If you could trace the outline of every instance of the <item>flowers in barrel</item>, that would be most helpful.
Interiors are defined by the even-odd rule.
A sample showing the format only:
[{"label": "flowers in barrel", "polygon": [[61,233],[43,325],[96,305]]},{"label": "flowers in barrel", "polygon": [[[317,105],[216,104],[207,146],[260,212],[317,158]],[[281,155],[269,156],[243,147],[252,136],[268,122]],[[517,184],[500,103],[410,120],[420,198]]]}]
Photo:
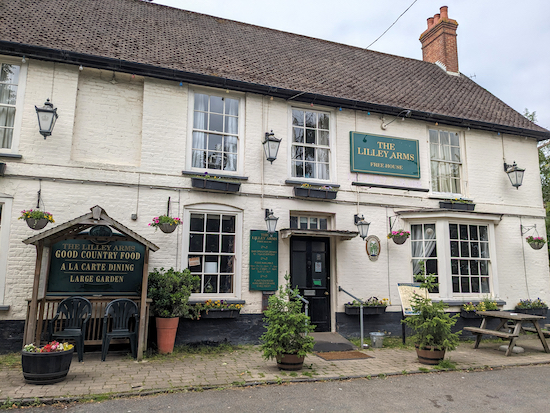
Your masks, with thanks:
[{"label": "flowers in barrel", "polygon": [[177,217],[172,217],[165,215],[161,215],[153,218],[152,222],[148,224],[150,226],[156,228],[154,229],[160,228],[164,232],[173,232],[177,227],[177,226],[182,224],[182,220]]},{"label": "flowers in barrel", "polygon": [[62,343],[57,341],[53,341],[49,343],[42,347],[38,347],[33,344],[28,344],[24,346],[23,351],[31,353],[43,353],[60,352],[70,350],[74,348],[74,345],[66,342]]}]

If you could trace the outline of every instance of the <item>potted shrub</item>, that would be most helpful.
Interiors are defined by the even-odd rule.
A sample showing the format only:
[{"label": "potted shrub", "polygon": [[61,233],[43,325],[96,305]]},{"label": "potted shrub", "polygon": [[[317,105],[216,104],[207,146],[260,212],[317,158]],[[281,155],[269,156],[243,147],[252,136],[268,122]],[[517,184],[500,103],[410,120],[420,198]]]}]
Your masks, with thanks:
[{"label": "potted shrub", "polygon": [[[363,315],[376,315],[385,313],[387,307],[389,302],[387,298],[380,300],[376,297],[371,297],[366,300],[361,300],[363,303]],[[353,300],[352,302],[348,302],[345,306],[345,313],[348,315],[360,315],[360,305],[361,303],[357,300]]]},{"label": "potted shrub", "polygon": [[[435,302],[414,292],[411,302],[411,306],[414,314],[406,317],[402,322],[412,329],[415,333],[412,337],[415,344],[419,362],[423,364],[437,364],[444,359],[446,349],[450,351],[455,349],[459,342],[459,335],[461,331],[454,333],[450,330],[457,323],[458,313],[452,316],[444,310],[448,307],[443,301]],[[436,286],[435,277],[431,276],[421,278],[421,287],[430,290]]]},{"label": "potted shrub", "polygon": [[51,213],[39,210],[35,210],[31,209],[29,210],[25,210],[21,211],[21,216],[17,219],[24,219],[29,227],[34,230],[39,230],[44,228],[49,222],[53,223],[55,222]]},{"label": "potted shrub", "polygon": [[42,347],[37,347],[33,344],[25,345],[22,351],[22,369],[24,378],[27,383],[38,384],[53,384],[65,380],[69,370],[74,350],[74,345],[67,343],[60,343],[55,340]]},{"label": "potted shrub", "polygon": [[202,303],[195,304],[195,310],[197,314],[197,319],[203,318],[222,319],[236,318],[239,316],[241,308],[243,307],[243,304],[229,303],[222,300],[207,300],[206,302]]},{"label": "potted shrub", "polygon": [[200,279],[199,277],[190,273],[189,268],[182,271],[177,271],[172,268],[166,271],[162,268],[159,270],[156,269],[149,274],[148,283],[148,298],[152,299],[151,308],[151,314],[156,317],[157,337],[158,349],[160,353],[171,353],[173,349],[180,316],[191,318],[191,310],[192,306],[189,302],[189,298],[193,290],[198,287]]},{"label": "potted shrub", "polygon": [[527,239],[526,240],[531,247],[532,248],[536,250],[540,249],[545,245],[546,241],[543,237],[537,237],[529,236],[525,238]]},{"label": "potted shrub", "polygon": [[177,227],[177,226],[182,224],[181,219],[176,217],[174,218],[166,215],[162,215],[158,217],[154,217],[152,222],[148,224],[150,226],[156,228],[154,229],[160,228],[162,232],[166,233],[170,233],[174,231]]},{"label": "potted shrub", "polygon": [[388,239],[392,239],[394,243],[395,243],[399,245],[404,243],[410,236],[410,232],[401,229],[396,231],[391,231],[387,236]]},{"label": "potted shrub", "polygon": [[535,315],[546,316],[548,308],[547,304],[539,298],[535,299],[537,300],[532,300],[528,299],[522,300],[516,305],[514,311],[516,312],[530,314]]},{"label": "potted shrub", "polygon": [[498,304],[494,301],[484,297],[483,301],[482,301],[475,305],[471,302],[463,304],[460,315],[463,318],[480,318],[482,317],[476,314],[477,311],[492,311],[499,310]]},{"label": "potted shrub", "polygon": [[308,333],[313,332],[315,326],[310,324],[310,318],[302,312],[302,302],[294,297],[298,292],[297,288],[293,290],[290,286],[289,275],[285,275],[285,286],[280,286],[279,291],[269,297],[269,303],[263,320],[266,324],[266,331],[260,338],[264,359],[276,359],[279,369],[288,370],[298,370],[302,368],[305,356],[313,351],[314,339]]}]

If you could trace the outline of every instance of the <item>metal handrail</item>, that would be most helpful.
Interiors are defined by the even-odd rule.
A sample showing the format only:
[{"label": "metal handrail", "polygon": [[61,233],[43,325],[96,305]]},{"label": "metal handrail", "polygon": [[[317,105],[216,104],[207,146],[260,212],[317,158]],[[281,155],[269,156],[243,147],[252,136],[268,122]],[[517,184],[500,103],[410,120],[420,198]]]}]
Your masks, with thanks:
[{"label": "metal handrail", "polygon": [[[295,296],[302,301],[305,305],[305,314],[307,318],[306,319],[306,326],[307,326],[309,318],[308,312],[309,306],[309,301],[303,297],[298,294],[299,293],[294,293]],[[308,334],[307,330],[305,333],[305,336],[309,335]]]},{"label": "metal handrail", "polygon": [[343,292],[359,302],[360,304],[360,329],[361,345],[361,349],[365,348],[364,347],[364,331],[363,310],[364,302],[363,300],[356,297],[342,288],[340,285],[337,290]]}]

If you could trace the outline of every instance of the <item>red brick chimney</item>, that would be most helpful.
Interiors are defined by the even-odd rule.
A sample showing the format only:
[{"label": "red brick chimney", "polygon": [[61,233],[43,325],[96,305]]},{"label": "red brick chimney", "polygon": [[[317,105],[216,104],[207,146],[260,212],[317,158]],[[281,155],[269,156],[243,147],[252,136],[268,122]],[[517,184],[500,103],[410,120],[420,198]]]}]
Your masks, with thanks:
[{"label": "red brick chimney", "polygon": [[428,26],[427,30],[422,33],[419,40],[422,42],[423,60],[433,63],[440,62],[445,66],[447,71],[452,72],[458,72],[458,61],[456,31],[459,24],[454,20],[448,18],[448,6],[444,6],[440,8],[440,13],[435,15],[427,19]]}]

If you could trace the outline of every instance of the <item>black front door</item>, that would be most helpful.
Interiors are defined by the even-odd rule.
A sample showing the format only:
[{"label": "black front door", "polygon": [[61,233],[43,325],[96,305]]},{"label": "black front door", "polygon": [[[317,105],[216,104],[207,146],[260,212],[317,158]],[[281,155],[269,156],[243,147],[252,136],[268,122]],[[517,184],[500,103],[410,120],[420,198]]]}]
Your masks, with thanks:
[{"label": "black front door", "polygon": [[328,238],[304,237],[291,237],[291,283],[293,287],[298,287],[301,295],[309,302],[309,313],[312,324],[316,325],[316,331],[330,331],[330,305],[329,240]]}]

